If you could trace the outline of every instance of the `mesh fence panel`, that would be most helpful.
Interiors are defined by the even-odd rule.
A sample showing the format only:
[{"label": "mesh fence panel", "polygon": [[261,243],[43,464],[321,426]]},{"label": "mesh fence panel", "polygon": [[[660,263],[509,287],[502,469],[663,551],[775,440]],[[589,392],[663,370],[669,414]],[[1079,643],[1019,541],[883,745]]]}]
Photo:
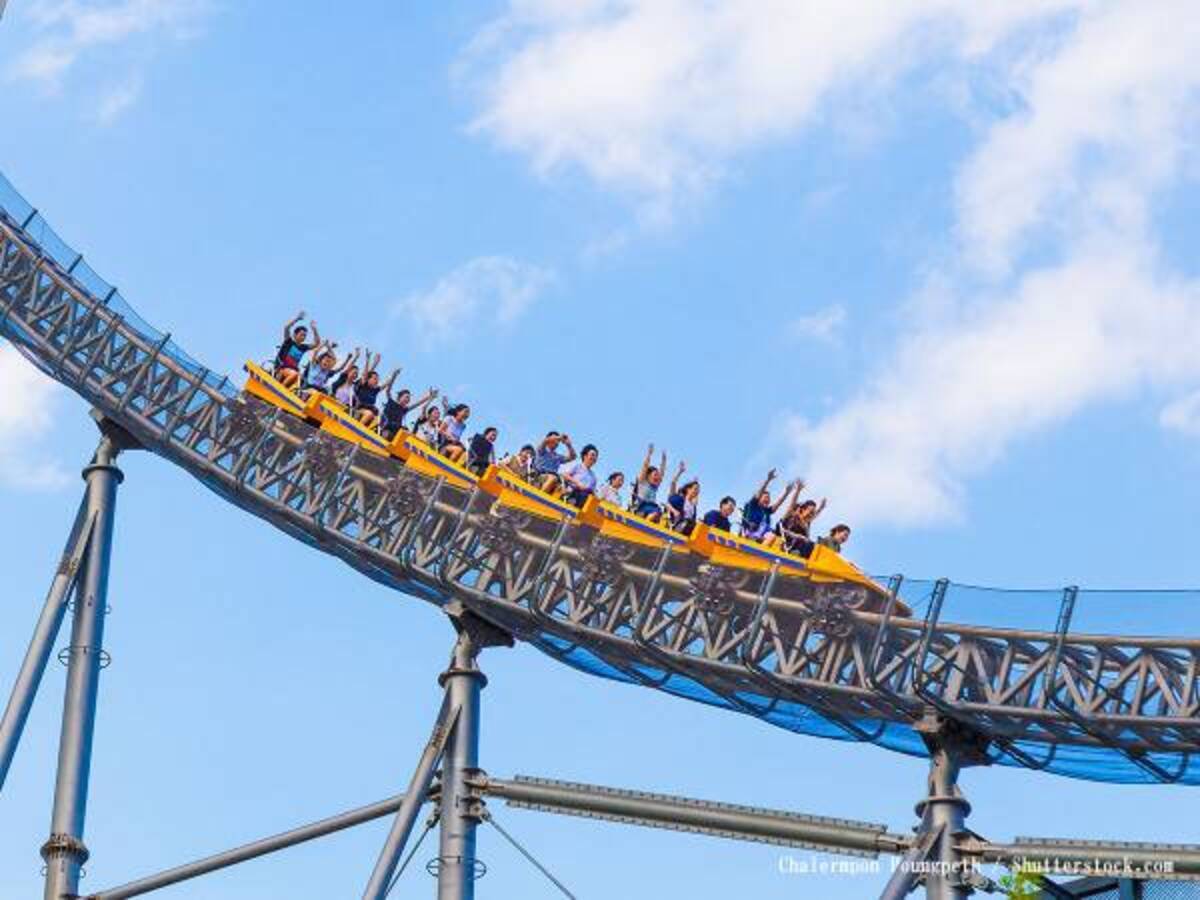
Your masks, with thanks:
[{"label": "mesh fence panel", "polygon": [[1152,881],[1140,884],[1142,900],[1200,900],[1200,883],[1192,881]]}]

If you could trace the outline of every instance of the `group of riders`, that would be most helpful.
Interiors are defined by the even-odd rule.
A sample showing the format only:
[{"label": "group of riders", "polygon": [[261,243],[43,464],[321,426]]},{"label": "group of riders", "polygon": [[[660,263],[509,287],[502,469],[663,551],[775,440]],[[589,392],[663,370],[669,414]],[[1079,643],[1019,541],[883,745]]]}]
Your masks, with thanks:
[{"label": "group of riders", "polygon": [[[577,451],[569,435],[551,430],[537,445],[529,444],[498,460],[495,447],[499,431],[490,425],[467,440],[464,432],[472,409],[465,403],[452,404],[433,387],[416,399],[408,388],[396,389],[399,367],[383,380],[379,373],[380,355],[358,347],[338,358],[338,343],[321,338],[315,320],[304,326],[304,310],[286,323],[273,366],[274,377],[283,385],[304,397],[315,391],[333,398],[363,425],[390,441],[400,430],[407,430],[452,461],[480,476],[490,465],[497,464],[529,483],[576,506],[582,506],[591,495],[686,535],[700,522],[711,528],[733,533],[737,501],[725,495],[717,506],[699,517],[701,483],[694,477],[685,478],[686,462],[678,462],[662,500],[659,495],[669,466],[665,451],[654,461],[655,446],[651,443],[633,481],[628,504],[624,501],[625,473],[615,470],[601,482],[594,473],[600,450],[590,442]],[[771,490],[778,473],[773,468],[740,510],[740,534],[767,547],[807,558],[816,543],[839,552],[852,531],[847,524],[838,524],[818,538],[811,537],[813,523],[826,507],[826,500],[799,499],[805,485],[801,479],[791,481],[773,498]],[[417,411],[411,429],[405,422],[412,412]]]}]

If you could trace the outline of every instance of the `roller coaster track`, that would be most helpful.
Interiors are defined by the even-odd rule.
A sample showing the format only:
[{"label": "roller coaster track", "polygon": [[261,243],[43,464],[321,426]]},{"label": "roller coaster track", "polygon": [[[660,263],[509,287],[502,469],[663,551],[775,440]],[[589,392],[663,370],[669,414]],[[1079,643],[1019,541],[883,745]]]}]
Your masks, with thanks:
[{"label": "roller coaster track", "polygon": [[149,450],[184,469],[230,502],[389,587],[440,606],[458,604],[572,667],[745,713],[795,732],[873,743],[923,756],[922,724],[934,716],[964,726],[993,761],[1103,781],[1200,783],[1200,639],[1075,633],[1071,629],[1075,589],[1062,592],[1055,629],[1034,630],[943,622],[941,614],[953,586],[941,580],[920,591],[929,603],[921,618],[860,611],[847,606],[836,587],[796,578],[712,568],[693,555],[624,545],[569,526],[494,508],[492,497],[415,475],[398,462],[373,456],[242,394],[138,318],[34,213],[5,203],[0,211],[0,332],[47,375],[69,388]]}]

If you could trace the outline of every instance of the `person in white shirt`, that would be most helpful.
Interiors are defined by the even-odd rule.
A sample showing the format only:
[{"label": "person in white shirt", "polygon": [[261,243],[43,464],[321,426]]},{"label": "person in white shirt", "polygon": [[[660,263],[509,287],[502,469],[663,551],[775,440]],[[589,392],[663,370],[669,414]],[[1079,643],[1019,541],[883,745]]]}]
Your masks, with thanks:
[{"label": "person in white shirt", "polygon": [[558,474],[563,483],[563,495],[566,500],[577,507],[581,507],[595,490],[597,481],[593,468],[598,458],[598,450],[593,444],[588,444],[583,449],[578,459],[563,464],[559,469]]},{"label": "person in white shirt", "polygon": [[624,472],[617,471],[610,474],[603,484],[596,489],[596,495],[599,499],[620,507],[624,503],[621,493],[625,480]]}]

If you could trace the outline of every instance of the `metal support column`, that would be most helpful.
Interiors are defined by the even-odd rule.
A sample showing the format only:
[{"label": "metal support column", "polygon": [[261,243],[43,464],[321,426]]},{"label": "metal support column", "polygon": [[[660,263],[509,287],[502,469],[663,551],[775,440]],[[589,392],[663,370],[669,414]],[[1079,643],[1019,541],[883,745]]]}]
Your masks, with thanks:
[{"label": "metal support column", "polygon": [[929,867],[926,877],[926,900],[961,900],[972,893],[964,877],[962,856],[957,852],[956,842],[965,829],[965,820],[971,808],[956,784],[961,765],[954,753],[942,747],[933,751],[930,764],[928,796],[917,804],[917,811],[923,820],[922,831],[933,833],[937,836],[929,854]]},{"label": "metal support column", "polygon": [[478,772],[480,696],[487,679],[477,666],[477,655],[486,645],[511,644],[511,638],[471,614],[452,618],[458,633],[449,668],[439,678],[448,700],[459,708],[459,715],[444,753],[441,786],[439,852],[437,860],[438,900],[474,900],[474,884],[482,866],[476,859],[476,827],[482,820],[483,804],[477,788],[468,783]]},{"label": "metal support column", "polygon": [[87,486],[85,502],[88,517],[92,519],[92,531],[78,580],[67,660],[67,676],[50,838],[40,850],[46,864],[45,900],[61,900],[77,896],[81,869],[89,855],[83,839],[94,724],[101,663],[104,619],[106,614],[108,578],[113,531],[116,490],[123,477],[114,460],[124,445],[118,434],[101,424],[103,434],[91,464],[82,471]]},{"label": "metal support column", "polygon": [[918,834],[931,840],[924,870],[926,900],[963,900],[971,895],[981,880],[975,873],[973,861],[960,852],[959,843],[966,834],[965,820],[970,811],[970,805],[957,785],[959,773],[965,765],[988,765],[987,739],[953,720],[930,714],[916,726],[930,751],[930,765],[926,797],[916,804],[916,813],[922,818]]},{"label": "metal support column", "polygon": [[393,877],[421,805],[428,794],[438,761],[443,762],[440,801],[441,846],[438,859],[439,898],[472,898],[475,869],[475,827],[481,819],[482,801],[477,783],[479,695],[486,680],[476,665],[477,654],[487,646],[513,646],[512,636],[471,613],[456,601],[444,607],[458,633],[449,668],[438,678],[445,694],[439,717],[363,895],[364,900],[384,900],[391,887]]},{"label": "metal support column", "polygon": [[27,651],[13,687],[9,702],[0,721],[0,789],[2,789],[16,751],[55,640],[61,628],[67,607],[69,594],[76,583],[76,576],[91,533],[91,519],[86,499],[81,504],[57,570],[53,579]]}]

